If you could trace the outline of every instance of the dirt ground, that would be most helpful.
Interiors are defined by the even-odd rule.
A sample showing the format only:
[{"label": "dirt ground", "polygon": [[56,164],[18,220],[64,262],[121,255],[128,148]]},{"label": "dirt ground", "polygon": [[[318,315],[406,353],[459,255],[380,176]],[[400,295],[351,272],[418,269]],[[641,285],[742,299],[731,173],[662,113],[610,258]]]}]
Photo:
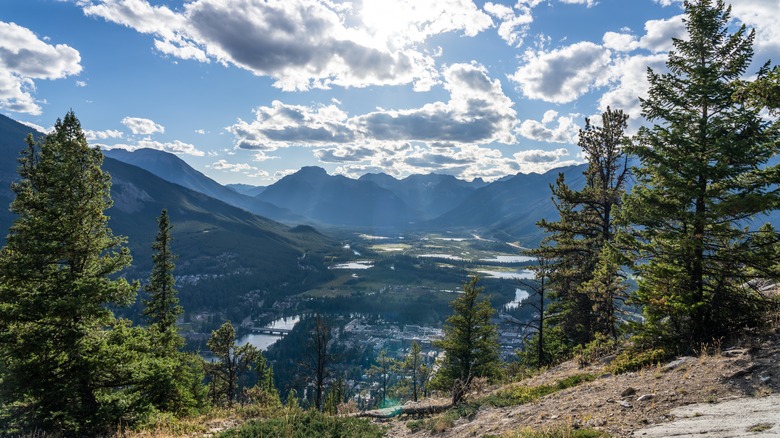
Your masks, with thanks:
[{"label": "dirt ground", "polygon": [[[516,384],[527,385],[549,384],[574,374],[589,373],[598,377],[593,381],[549,395],[529,404],[503,408],[483,408],[470,418],[462,418],[441,434],[422,431],[413,434],[407,426],[408,418],[397,418],[384,423],[390,426],[387,437],[477,437],[487,435],[512,435],[517,430],[529,427],[536,430],[563,425],[598,429],[617,437],[693,436],[688,433],[694,426],[680,421],[704,417],[696,422],[696,436],[735,436],[780,435],[780,405],[764,398],[780,392],[780,336],[776,333],[759,340],[750,338],[729,348],[695,356],[682,357],[668,363],[621,375],[612,375],[605,371],[609,358],[581,369],[573,360],[562,364],[540,375]],[[729,433],[723,424],[735,423],[734,418],[740,418],[739,426]],[[656,425],[671,425],[676,423],[683,424],[677,429],[661,429]],[[730,421],[726,416],[728,412],[734,416]],[[690,405],[690,409],[678,409]]]}]

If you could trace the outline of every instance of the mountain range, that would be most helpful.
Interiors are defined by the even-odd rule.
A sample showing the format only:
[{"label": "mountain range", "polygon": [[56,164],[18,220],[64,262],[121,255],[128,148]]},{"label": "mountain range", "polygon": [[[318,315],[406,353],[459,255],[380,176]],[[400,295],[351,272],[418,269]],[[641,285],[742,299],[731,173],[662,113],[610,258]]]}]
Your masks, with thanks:
[{"label": "mountain range", "polygon": [[[329,273],[323,262],[325,254],[339,254],[342,250],[338,243],[309,226],[292,226],[271,220],[179,184],[169,181],[174,178],[183,183],[220,193],[219,185],[192,169],[175,156],[156,151],[152,154],[141,152],[141,156],[155,156],[171,167],[148,165],[166,175],[165,179],[139,167],[106,156],[102,167],[112,176],[111,194],[114,204],[106,213],[114,234],[126,236],[134,258],[133,265],[125,274],[130,278],[144,278],[151,265],[151,246],[157,231],[156,218],[163,208],[167,208],[173,225],[173,251],[180,257],[175,270],[178,276],[202,285],[215,278],[229,276],[231,287],[216,285],[212,288],[201,287],[203,295],[218,295],[214,297],[182,297],[183,301],[201,302],[258,290],[270,293],[295,293],[314,276],[328,277]],[[0,114],[0,202],[7,206],[14,197],[9,185],[18,178],[15,163],[20,151],[25,147],[24,138],[31,132],[37,137],[44,135]],[[5,236],[15,216],[5,206],[0,211],[0,245],[5,241]],[[223,186],[224,193],[237,193]],[[259,201],[249,198],[256,205],[262,205]],[[225,298],[225,302],[239,302]]]},{"label": "mountain range", "polygon": [[201,193],[247,211],[290,224],[306,224],[325,229],[332,227],[378,233],[414,231],[425,232],[457,231],[489,236],[530,246],[538,243],[542,236],[535,224],[540,218],[553,219],[557,215],[549,189],[561,171],[565,174],[567,183],[576,189],[584,185],[584,165],[561,168],[542,174],[517,174],[489,183],[479,179],[464,181],[449,175],[434,174],[413,175],[400,180],[384,173],[368,173],[357,179],[328,174],[321,167],[305,167],[267,187],[243,185],[223,186],[194,169],[175,155],[156,150],[141,149],[136,151],[110,150],[105,152],[106,156],[144,169],[168,181]]}]

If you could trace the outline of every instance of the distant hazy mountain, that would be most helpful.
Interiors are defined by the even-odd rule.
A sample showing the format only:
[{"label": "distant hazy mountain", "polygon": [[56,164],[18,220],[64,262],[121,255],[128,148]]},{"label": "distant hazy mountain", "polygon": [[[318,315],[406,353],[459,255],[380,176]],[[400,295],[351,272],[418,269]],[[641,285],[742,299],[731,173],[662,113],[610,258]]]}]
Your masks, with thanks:
[{"label": "distant hazy mountain", "polygon": [[304,167],[296,173],[285,177],[265,189],[257,198],[295,212],[324,224],[365,228],[408,228],[410,224],[419,219],[421,216],[395,194],[371,181],[350,179],[343,176],[329,176],[324,169],[317,167]]},{"label": "distant hazy mountain", "polygon": [[266,188],[266,186],[256,186],[245,184],[227,184],[226,187],[230,188],[237,192],[245,195],[254,197],[258,195],[263,192]]},{"label": "distant hazy mountain", "polygon": [[255,198],[253,196],[240,193],[230,188],[223,186],[195,169],[175,155],[162,151],[151,149],[140,149],[132,152],[121,149],[103,151],[105,156],[142,168],[165,180],[204,194],[256,214],[278,220],[298,223],[304,221],[302,217],[291,212]]},{"label": "distant hazy mountain", "polygon": [[423,175],[412,175],[403,179],[399,180],[382,173],[377,174],[366,174],[360,177],[360,181],[370,181],[392,192],[408,205],[412,209],[420,213],[420,220],[426,220],[433,219],[457,206],[476,190],[486,185],[483,180],[477,179],[471,182],[460,180],[450,175],[431,174]]},{"label": "distant hazy mountain", "polygon": [[454,230],[458,229],[472,230],[486,236],[492,236],[505,240],[517,240],[526,245],[537,245],[543,236],[535,224],[539,220],[543,218],[551,220],[557,219],[557,212],[551,199],[552,195],[549,186],[555,182],[559,173],[564,173],[567,184],[573,188],[578,189],[584,186],[585,180],[583,173],[587,167],[583,165],[553,169],[543,174],[518,174],[512,177],[494,182],[475,191],[459,205],[441,216],[425,224],[426,228]]},{"label": "distant hazy mountain", "polygon": [[[287,282],[289,290],[294,288],[293,282],[303,281],[313,273],[324,269],[318,256],[336,248],[335,243],[312,228],[303,226],[293,228],[227,204],[204,194],[164,180],[141,168],[107,157],[102,166],[112,177],[111,195],[115,205],[107,211],[110,226],[116,235],[125,235],[134,257],[135,274],[151,266],[151,244],[157,231],[156,218],[163,208],[167,208],[173,225],[173,248],[179,257],[176,270],[177,275],[230,275],[246,278],[258,277],[263,280],[244,281],[253,288],[278,287]],[[10,182],[18,178],[14,163],[19,150],[24,147],[24,138],[31,129],[4,116],[0,116],[0,179],[3,183],[0,201],[7,206],[0,208],[0,244],[3,244],[13,217],[7,207],[12,197],[9,187]]]}]

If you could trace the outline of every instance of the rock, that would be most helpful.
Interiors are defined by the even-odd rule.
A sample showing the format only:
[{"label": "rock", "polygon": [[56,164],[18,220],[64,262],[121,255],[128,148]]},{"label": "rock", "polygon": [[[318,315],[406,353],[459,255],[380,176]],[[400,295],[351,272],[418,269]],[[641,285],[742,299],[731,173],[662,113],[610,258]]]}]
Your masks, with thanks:
[{"label": "rock", "polygon": [[627,388],[621,392],[621,397],[626,397],[634,395],[637,391],[636,389],[632,387],[629,387]]},{"label": "rock", "polygon": [[769,376],[760,376],[760,379],[762,383],[766,383],[770,381],[771,379],[771,377]]},{"label": "rock", "polygon": [[689,356],[683,356],[667,364],[662,368],[663,372],[668,372],[677,368],[683,365],[687,365],[697,360],[697,358]]},{"label": "rock", "polygon": [[751,373],[758,368],[756,365],[751,365],[749,366],[738,371],[737,371],[731,375],[726,377],[726,380],[730,380],[745,376]]},{"label": "rock", "polygon": [[617,403],[622,407],[628,409],[632,408],[632,405],[628,401],[622,400]]},{"label": "rock", "polygon": [[727,357],[737,357],[742,356],[747,354],[749,352],[745,349],[731,349],[722,352],[722,356]]},{"label": "rock", "polygon": [[644,394],[646,395],[642,395],[637,398],[637,401],[641,402],[649,400],[652,400],[655,396],[655,394]]}]

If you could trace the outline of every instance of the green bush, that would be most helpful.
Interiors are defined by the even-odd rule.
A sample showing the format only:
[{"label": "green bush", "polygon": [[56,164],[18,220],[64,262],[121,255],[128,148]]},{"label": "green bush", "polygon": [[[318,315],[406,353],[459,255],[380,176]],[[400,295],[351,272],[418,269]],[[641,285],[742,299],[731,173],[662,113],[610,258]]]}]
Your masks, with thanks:
[{"label": "green bush", "polygon": [[650,365],[656,364],[670,357],[670,355],[664,348],[655,348],[642,351],[630,350],[625,351],[616,357],[608,367],[608,371],[614,374],[621,374],[626,372],[635,371]]},{"label": "green bush", "polygon": [[617,341],[610,336],[599,333],[597,333],[594,340],[585,345],[579,345],[574,348],[573,351],[574,358],[580,367],[584,367],[604,356],[614,353],[617,349],[619,345]]}]

